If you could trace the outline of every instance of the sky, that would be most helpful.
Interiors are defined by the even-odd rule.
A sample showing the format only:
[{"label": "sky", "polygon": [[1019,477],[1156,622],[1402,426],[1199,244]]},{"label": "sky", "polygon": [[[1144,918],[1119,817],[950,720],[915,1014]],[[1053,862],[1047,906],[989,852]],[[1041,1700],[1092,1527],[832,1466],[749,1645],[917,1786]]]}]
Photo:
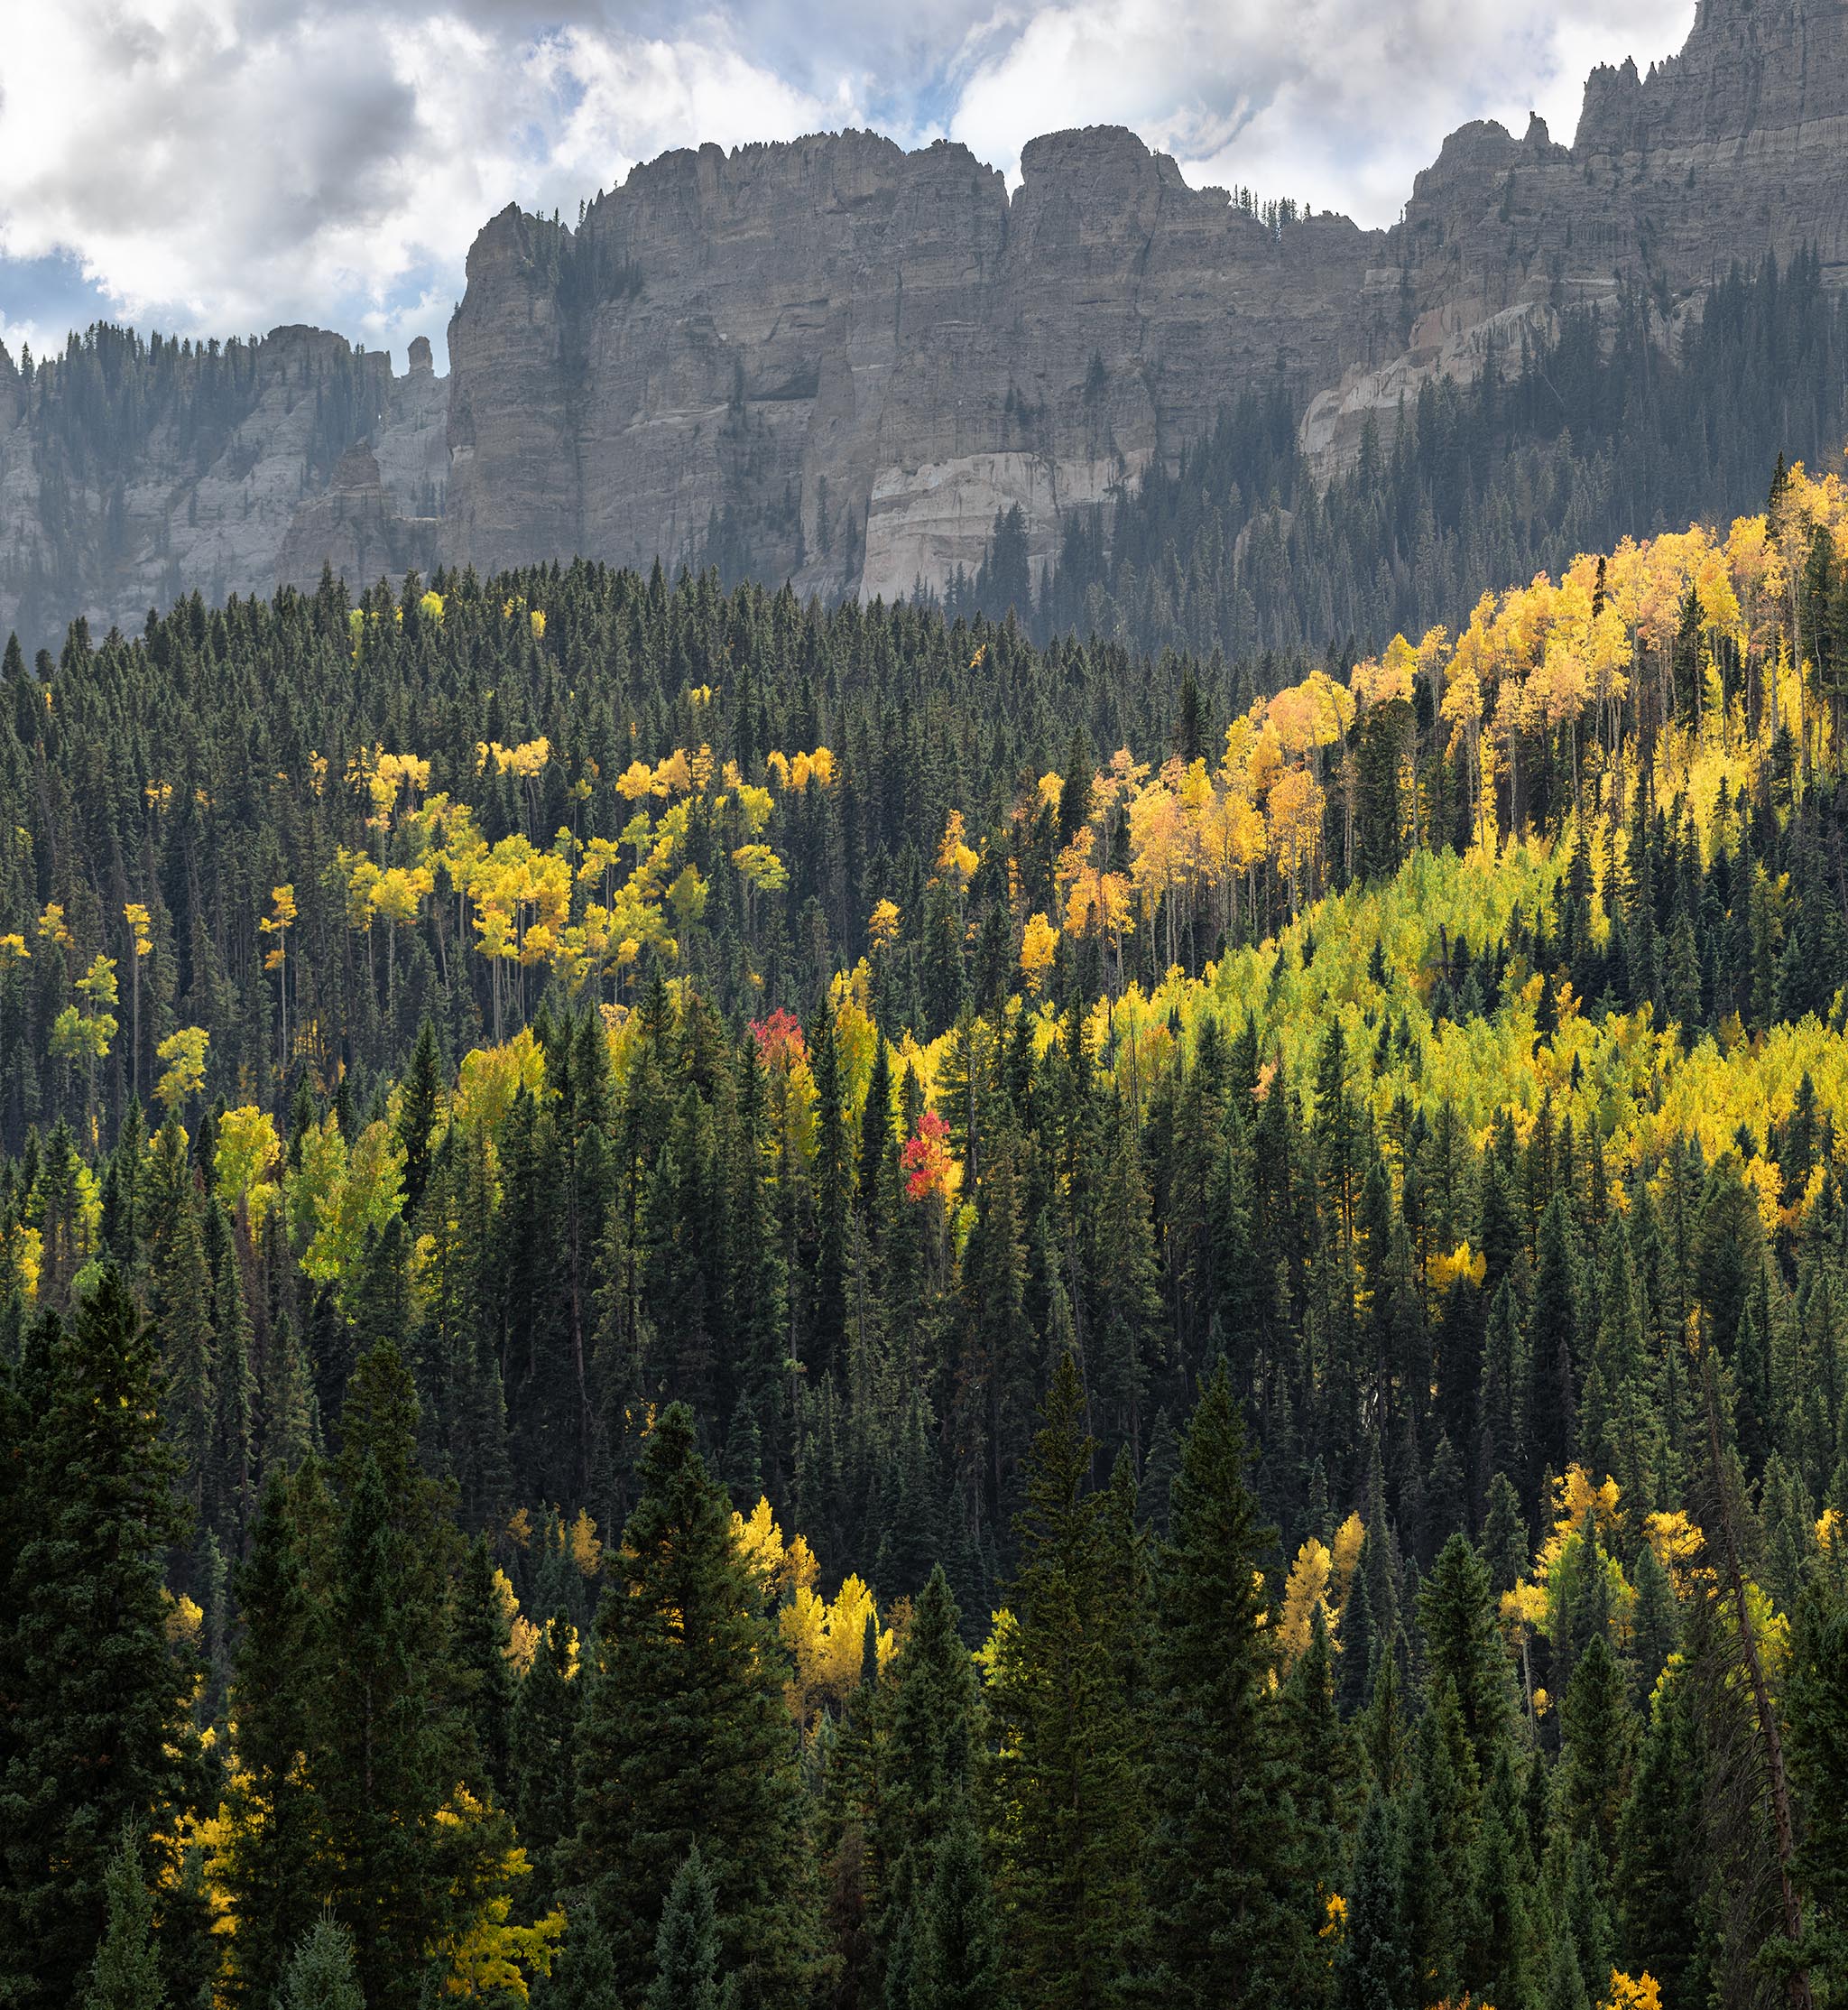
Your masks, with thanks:
[{"label": "sky", "polygon": [[915,146],[947,135],[1017,180],[1021,147],[1038,133],[1096,123],[1125,124],[1178,161],[1190,183],[1239,186],[1388,225],[1446,133],[1470,118],[1498,117],[1519,136],[1536,110],[1569,143],[1589,68],[1632,55],[1641,69],[1677,50],[1694,19],[1694,0],[916,0],[895,7],[858,0],[20,0],[0,49],[0,341],[40,354],[99,318],[176,335],[230,337],[310,320],[403,360],[411,338],[430,336],[440,371],[470,239],[507,202],[575,219],[579,203],[669,147],[780,139],[854,125]]}]

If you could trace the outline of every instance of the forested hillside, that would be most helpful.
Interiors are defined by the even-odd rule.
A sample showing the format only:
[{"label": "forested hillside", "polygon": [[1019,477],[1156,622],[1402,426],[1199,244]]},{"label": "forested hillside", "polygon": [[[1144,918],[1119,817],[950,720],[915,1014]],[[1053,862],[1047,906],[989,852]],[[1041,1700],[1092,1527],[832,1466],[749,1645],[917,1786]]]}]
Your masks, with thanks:
[{"label": "forested hillside", "polygon": [[1163,653],[959,618],[575,566],[179,608],[132,641],[73,631],[59,662],[7,652],[0,737],[0,2002],[25,2005],[841,2005],[841,2010],[1298,2004],[1359,2010],[1848,2005],[1848,488],[1779,463],[1762,513],[1570,559],[1371,654]]},{"label": "forested hillside", "polygon": [[1576,553],[1698,520],[1722,523],[1757,506],[1769,459],[1782,448],[1817,468],[1837,465],[1848,422],[1848,302],[1826,291],[1814,254],[1720,276],[1693,320],[1671,331],[1657,297],[1632,292],[1605,315],[1573,309],[1555,316],[1552,336],[1491,345],[1476,383],[1427,382],[1399,411],[1369,415],[1357,465],[1331,481],[1319,480],[1298,448],[1299,410],[1286,392],[1247,395],[1168,473],[1157,466],[1114,506],[1071,515],[1058,564],[1041,578],[1027,561],[1023,521],[998,521],[985,564],[944,596],[950,611],[1019,612],[1038,634],[1104,633],[1150,652],[1171,648],[1239,656],[1270,650],[1377,649],[1396,629],[1416,634],[1511,582],[1565,570]]}]

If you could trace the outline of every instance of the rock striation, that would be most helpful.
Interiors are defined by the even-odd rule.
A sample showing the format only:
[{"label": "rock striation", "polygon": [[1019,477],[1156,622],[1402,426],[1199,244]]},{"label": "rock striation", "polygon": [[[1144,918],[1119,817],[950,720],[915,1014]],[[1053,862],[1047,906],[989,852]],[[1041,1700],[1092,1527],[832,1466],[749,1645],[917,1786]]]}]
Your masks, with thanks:
[{"label": "rock striation", "polygon": [[99,445],[58,407],[77,398],[80,371],[29,386],[0,349],[0,623],[57,632],[72,611],[125,625],[180,590],[266,592],[280,579],[310,585],[329,561],[350,581],[439,562],[487,569],[580,553],[626,563],[717,561],[823,593],[903,594],[979,564],[998,510],[1021,505],[1036,562],[1053,552],[1067,511],[1108,499],[1158,459],[1169,463],[1241,393],[1282,385],[1302,411],[1301,444],[1324,474],[1355,454],[1367,420],[1437,374],[1468,377],[1525,329],[1633,290],[1649,296],[1668,342],[1730,264],[1815,247],[1831,285],[1848,284],[1848,0],[1703,0],[1684,51],[1642,76],[1631,62],[1591,75],[1574,144],[1477,122],[1451,134],[1390,231],[1318,215],[1272,227],[1120,128],[1050,134],[1026,147],[1018,190],[958,144],[909,152],[864,132],[664,154],[590,204],[576,230],[509,208],[478,234],[450,332],[447,384],[418,344],[405,378],[320,330],[281,329],[240,354],[236,395],[202,432],[180,368],[138,408],[133,439]]}]

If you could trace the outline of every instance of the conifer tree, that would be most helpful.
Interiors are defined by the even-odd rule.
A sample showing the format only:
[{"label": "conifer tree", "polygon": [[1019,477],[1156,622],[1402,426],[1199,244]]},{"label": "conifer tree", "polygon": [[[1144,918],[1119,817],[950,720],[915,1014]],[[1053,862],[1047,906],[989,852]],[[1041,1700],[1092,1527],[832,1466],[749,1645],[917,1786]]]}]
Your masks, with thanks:
[{"label": "conifer tree", "polygon": [[561,1847],[568,1845],[576,1830],[575,1738],[582,1685],[572,1665],[575,1636],[562,1608],[541,1624],[531,1664],[514,1696],[510,1725],[510,1798],[517,1831],[534,1867],[533,1908],[541,1910],[556,1892]]},{"label": "conifer tree", "polygon": [[1403,1944],[1399,1911],[1400,1894],[1399,1856],[1391,1811],[1377,1788],[1369,1798],[1358,1834],[1342,1938],[1335,1969],[1335,1999],[1340,2010],[1415,2010],[1418,2000],[1408,1951]]},{"label": "conifer tree", "polygon": [[166,1999],[152,1936],[152,1903],[142,1876],[140,1854],[133,1827],[124,1829],[119,1848],[106,1870],[106,1922],[82,2000],[82,2010],[162,2010]]},{"label": "conifer tree", "polygon": [[509,1626],[494,1581],[494,1565],[485,1537],[482,1535],[466,1551],[458,1588],[456,1626],[457,1665],[466,1685],[477,1755],[476,1782],[484,1782],[504,1805],[509,1799],[510,1772],[509,1743],[513,1698],[513,1679],[507,1658]]},{"label": "conifer tree", "polygon": [[[303,1520],[312,1528],[328,1512],[318,1470],[306,1469],[293,1482],[279,1472],[266,1485],[253,1533],[251,1557],[240,1573],[238,1587],[244,1629],[234,1673],[235,1754],[223,1811],[226,1830],[217,1875],[240,1926],[230,1943],[227,1988],[234,2003],[261,2010],[273,1999],[291,1953],[315,1921],[330,1881],[313,1792],[302,1765],[319,1702],[314,1688],[319,1616],[309,1573]],[[298,1514],[297,1493],[309,1512]]]},{"label": "conifer tree", "polygon": [[352,1936],[337,1922],[330,1912],[323,1911],[297,1943],[286,1967],[282,1987],[274,1999],[277,2010],[365,2010],[366,1999],[358,1981]]},{"label": "conifer tree", "polygon": [[924,1899],[921,1951],[910,2000],[915,2010],[1004,2010],[1008,1996],[998,1918],[980,1839],[970,1813],[965,1809],[956,1814],[936,1848],[930,1884]]},{"label": "conifer tree", "polygon": [[977,1697],[974,1663],[961,1638],[957,1607],[941,1565],[938,1565],[918,1598],[897,1669],[888,1730],[880,1748],[872,1839],[880,1903],[879,1931],[888,1941],[897,1930],[899,1916],[919,1902],[938,1843],[970,1797],[972,1784]]},{"label": "conifer tree", "polygon": [[574,1874],[596,1887],[623,2005],[638,2004],[652,1976],[654,1943],[670,1881],[666,1868],[698,1846],[713,1884],[721,1965],[769,2008],[800,2003],[812,1960],[803,1903],[809,1885],[791,1727],[779,1684],[777,1647],[762,1612],[761,1590],[732,1537],[730,1504],[695,1449],[691,1413],[677,1403],[662,1413],[646,1444],[639,1477],[642,1489],[604,1593],[579,1733],[578,1828]]},{"label": "conifer tree", "polygon": [[1150,1897],[1157,1985],[1172,2003],[1203,2005],[1217,2000],[1230,1977],[1249,2002],[1294,1996],[1313,1987],[1311,1893],[1294,1888],[1296,1826],[1276,1707],[1270,1698],[1259,1569],[1272,1533],[1262,1527],[1246,1478],[1243,1423],[1223,1365],[1206,1388],[1185,1434],[1171,1500],[1169,1539],[1159,1557],[1156,1574]]},{"label": "conifer tree", "polygon": [[1511,1724],[1514,1702],[1508,1654],[1500,1628],[1489,1570],[1462,1532],[1452,1533],[1418,1591],[1418,1608],[1433,1687],[1440,1680],[1449,1682],[1481,1775],[1486,1776],[1492,1769],[1500,1743]]},{"label": "conifer tree", "polygon": [[418,1466],[416,1394],[396,1348],[385,1342],[360,1361],[342,1413],[341,1521],[330,1547],[333,1575],[315,1650],[321,1667],[312,1772],[319,1816],[338,1869],[335,1913],[353,1934],[357,1974],[371,2010],[413,2003],[427,1950],[447,1944],[504,1893],[511,1832],[503,1815],[461,1797],[475,1754],[453,1636],[451,1575],[459,1545],[438,1487]]},{"label": "conifer tree", "polygon": [[647,1996],[647,2010],[719,2010],[718,1953],[713,1885],[695,1845],[676,1873],[664,1904],[655,1946],[655,1973]]},{"label": "conifer tree", "polygon": [[[1792,1775],[1808,1813],[1796,1866],[1808,1903],[1805,1948],[1812,1981],[1828,2004],[1848,2002],[1848,1594],[1839,1557],[1833,1553],[1799,1603],[1788,1683]],[[1831,1551],[1843,1541],[1838,1528]]]},{"label": "conifer tree", "polygon": [[166,1642],[160,1558],[184,1528],[171,1492],[176,1465],[160,1438],[153,1339],[112,1266],[79,1305],[70,1329],[49,1320],[34,1342],[42,1401],[29,1411],[20,1459],[23,1538],[6,1562],[4,1650],[12,1694],[0,1755],[0,1990],[25,2010],[73,2003],[104,1928],[106,1873],[125,1823],[166,1835],[189,1802],[188,1707],[191,1673]]},{"label": "conifer tree", "polygon": [[993,1693],[1010,1762],[998,1780],[999,1890],[1017,1992],[1026,2010],[1111,2005],[1124,2000],[1128,1965],[1141,1941],[1142,1902],[1139,1869],[1143,1826],[1136,1762],[1140,1731],[1125,1707],[1115,1633],[1138,1616],[1117,1610],[1102,1520],[1102,1500],[1087,1485],[1095,1446],[1081,1426],[1085,1396],[1069,1353],[1055,1367],[1031,1459],[1013,1630],[1002,1634]]}]

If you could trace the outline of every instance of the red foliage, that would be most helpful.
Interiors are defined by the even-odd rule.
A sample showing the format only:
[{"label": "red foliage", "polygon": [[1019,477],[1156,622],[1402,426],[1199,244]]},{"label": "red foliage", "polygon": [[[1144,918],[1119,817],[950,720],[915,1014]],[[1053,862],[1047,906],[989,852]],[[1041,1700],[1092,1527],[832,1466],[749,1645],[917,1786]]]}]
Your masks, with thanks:
[{"label": "red foliage", "polygon": [[906,1142],[901,1151],[901,1165],[907,1175],[907,1194],[912,1201],[921,1200],[933,1190],[947,1194],[953,1157],[947,1143],[948,1128],[942,1117],[929,1109],[921,1115],[917,1134]]},{"label": "red foliage", "polygon": [[806,1042],[799,1022],[787,1008],[779,1006],[764,1021],[752,1021],[749,1030],[757,1046],[760,1059],[766,1067],[787,1069],[807,1056]]}]

